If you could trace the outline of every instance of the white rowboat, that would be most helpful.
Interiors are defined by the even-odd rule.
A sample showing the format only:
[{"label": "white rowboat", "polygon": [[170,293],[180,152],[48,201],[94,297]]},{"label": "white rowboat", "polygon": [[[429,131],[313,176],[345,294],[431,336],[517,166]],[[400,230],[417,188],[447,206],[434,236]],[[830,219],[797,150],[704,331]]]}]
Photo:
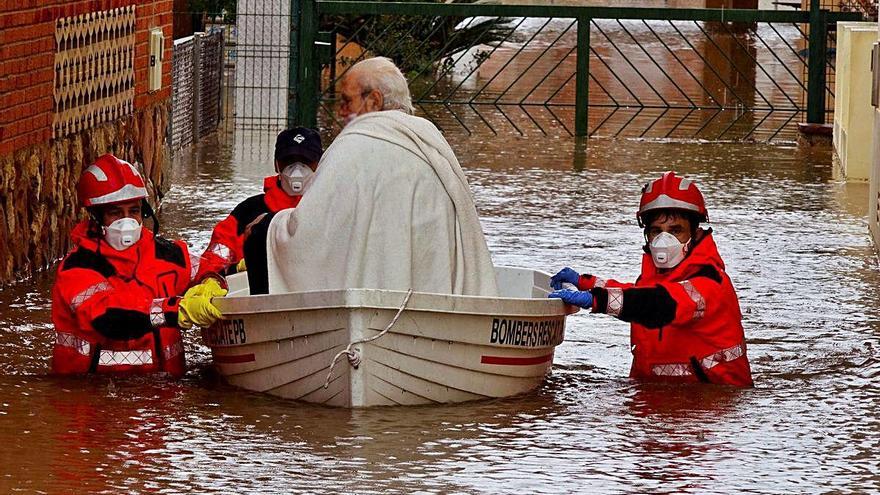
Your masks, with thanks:
[{"label": "white rowboat", "polygon": [[[446,403],[516,395],[537,388],[551,368],[555,347],[564,340],[565,317],[577,309],[559,301],[546,299],[550,275],[539,271],[496,266],[496,278],[503,297],[478,297],[367,289],[355,289],[249,296],[246,273],[229,276],[230,294],[215,302],[226,318],[202,332],[203,341],[211,348],[216,369],[234,386],[287,398],[344,407]],[[343,354],[327,379],[335,356],[349,348],[352,352],[349,359]],[[397,317],[389,331],[379,335]]]}]

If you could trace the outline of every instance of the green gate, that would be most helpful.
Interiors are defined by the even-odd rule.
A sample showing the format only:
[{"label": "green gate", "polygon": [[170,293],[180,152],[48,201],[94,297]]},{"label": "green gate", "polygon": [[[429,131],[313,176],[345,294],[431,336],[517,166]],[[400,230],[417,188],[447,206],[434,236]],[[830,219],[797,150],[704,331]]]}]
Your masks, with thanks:
[{"label": "green gate", "polygon": [[862,19],[860,14],[818,10],[804,11],[638,8],[293,0],[291,52],[288,122],[339,130],[341,124],[334,118],[336,84],[354,62],[373,55],[390,56],[407,73],[416,109],[448,133],[512,132],[586,136],[760,140],[793,139],[796,122],[826,123],[826,111],[833,106],[833,59],[828,50],[829,29],[838,21]]}]

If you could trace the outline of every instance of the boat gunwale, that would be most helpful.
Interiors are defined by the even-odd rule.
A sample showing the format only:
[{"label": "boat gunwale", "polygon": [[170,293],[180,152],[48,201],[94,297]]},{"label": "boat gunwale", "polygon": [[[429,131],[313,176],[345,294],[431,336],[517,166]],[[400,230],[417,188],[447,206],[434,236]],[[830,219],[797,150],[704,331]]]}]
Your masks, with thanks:
[{"label": "boat gunwale", "polygon": [[[292,292],[288,293],[239,296],[228,296],[214,301],[225,317],[231,316],[341,309],[364,309],[399,310],[400,303],[363,300],[372,296],[380,299],[395,296],[402,302],[407,292],[398,290],[358,288]],[[517,298],[413,292],[412,297],[405,311],[431,312],[436,313],[481,316],[496,316],[540,318],[567,316],[578,312],[579,308],[564,303],[560,300],[533,298]],[[300,297],[318,297],[322,295],[333,296],[334,303],[324,303],[283,307],[279,305],[267,308],[252,308],[256,305],[262,305],[295,296]],[[427,306],[431,299],[441,299],[446,302],[450,299],[464,302],[468,305],[497,305],[500,300],[505,305],[516,305],[520,310],[504,311],[476,308],[461,309],[449,308],[450,304]],[[535,306],[534,311],[522,311],[523,306]]]}]

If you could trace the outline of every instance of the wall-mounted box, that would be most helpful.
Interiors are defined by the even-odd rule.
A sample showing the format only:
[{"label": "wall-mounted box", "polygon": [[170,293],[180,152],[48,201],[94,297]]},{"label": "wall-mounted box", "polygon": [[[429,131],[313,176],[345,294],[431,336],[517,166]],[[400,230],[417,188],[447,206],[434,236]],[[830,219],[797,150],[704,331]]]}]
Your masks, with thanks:
[{"label": "wall-mounted box", "polygon": [[149,55],[148,82],[148,91],[159,91],[162,87],[162,73],[164,57],[164,50],[165,38],[162,29],[157,28],[150,31],[149,45],[150,49]]}]

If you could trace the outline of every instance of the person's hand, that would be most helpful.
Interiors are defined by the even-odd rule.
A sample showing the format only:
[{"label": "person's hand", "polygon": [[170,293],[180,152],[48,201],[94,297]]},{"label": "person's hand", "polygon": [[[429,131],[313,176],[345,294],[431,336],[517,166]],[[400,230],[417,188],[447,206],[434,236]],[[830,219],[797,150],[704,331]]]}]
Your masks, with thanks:
[{"label": "person's hand", "polygon": [[558,290],[562,289],[562,283],[568,283],[577,287],[580,276],[576,271],[566,266],[550,279],[550,284],[551,288]]},{"label": "person's hand", "polygon": [[221,311],[212,304],[213,297],[223,297],[229,292],[220,286],[217,280],[210,278],[203,282],[190,288],[179,301],[178,324],[182,329],[188,329],[195,325],[202,327],[209,327],[217,320],[223,317]]},{"label": "person's hand", "polygon": [[207,276],[199,283],[189,288],[186,292],[184,297],[189,296],[211,294],[210,297],[214,297],[222,291],[224,292],[221,295],[226,295],[227,292],[218,279],[218,275],[212,273]]},{"label": "person's hand", "polygon": [[243,258],[237,263],[236,268],[236,273],[239,273],[244,272],[247,270],[246,263],[244,258]]},{"label": "person's hand", "polygon": [[567,289],[563,289],[561,290],[557,290],[548,294],[547,298],[558,298],[568,304],[574,305],[586,309],[592,309],[593,297],[589,291],[579,291]]}]

